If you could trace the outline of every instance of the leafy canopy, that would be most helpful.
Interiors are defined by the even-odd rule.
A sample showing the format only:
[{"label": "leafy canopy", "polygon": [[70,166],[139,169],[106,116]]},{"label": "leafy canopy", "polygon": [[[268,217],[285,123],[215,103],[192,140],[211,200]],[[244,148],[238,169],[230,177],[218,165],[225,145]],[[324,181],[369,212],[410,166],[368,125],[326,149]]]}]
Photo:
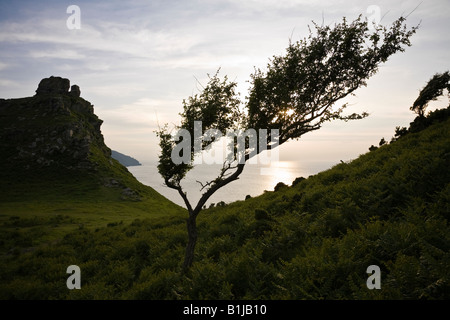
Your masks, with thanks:
[{"label": "leafy canopy", "polygon": [[420,92],[418,97],[415,101],[410,109],[418,114],[423,118],[425,110],[430,101],[436,100],[439,96],[443,95],[443,90],[446,89],[448,90],[448,94],[450,95],[450,75],[449,70],[441,74],[437,73],[430,79],[426,85]]},{"label": "leafy canopy", "polygon": [[353,93],[358,88],[366,85],[366,80],[377,72],[379,64],[385,62],[389,56],[398,51],[404,51],[403,45],[410,45],[409,39],[417,27],[408,30],[404,24],[405,18],[401,17],[393,23],[390,29],[378,25],[373,32],[369,31],[368,23],[359,17],[349,24],[344,17],[342,22],[333,27],[314,24],[315,34],[311,30],[307,38],[289,45],[284,56],[275,56],[268,65],[265,73],[258,68],[252,76],[252,86],[249,97],[247,127],[256,128],[280,128],[280,144],[290,139],[297,139],[306,132],[319,129],[324,122],[338,119],[347,121],[366,117],[368,113],[345,115],[341,114],[348,104],[344,104],[338,108],[333,107],[338,101]]},{"label": "leafy canopy", "polygon": [[[347,102],[339,107],[334,107],[340,100],[351,94],[358,88],[366,85],[366,81],[378,71],[378,66],[386,61],[393,54],[411,45],[409,40],[419,26],[407,29],[404,16],[397,19],[389,28],[379,25],[370,30],[367,21],[360,16],[349,24],[345,18],[332,27],[313,23],[315,31],[311,31],[308,37],[296,42],[290,42],[285,55],[272,57],[265,72],[257,68],[251,76],[251,86],[246,103],[242,102],[236,92],[236,82],[230,82],[226,76],[221,80],[217,73],[209,79],[208,83],[201,92],[183,101],[183,111],[181,115],[181,125],[175,128],[187,130],[194,138],[194,121],[202,121],[202,133],[209,129],[215,129],[224,134],[226,130],[247,129],[278,129],[280,133],[279,145],[291,139],[297,139],[305,133],[319,129],[324,122],[338,119],[346,121],[365,118],[368,113],[343,115]],[[174,164],[171,160],[171,153],[175,146],[182,138],[175,142],[166,125],[157,132],[160,139],[161,154],[158,169],[168,186],[176,189],[180,188],[180,181],[193,166],[193,160],[197,153],[210,146],[214,139],[207,139],[202,135],[196,137],[202,140],[202,150],[194,148],[196,141],[191,138],[190,163]],[[221,174],[211,186],[222,182],[226,176],[225,171],[232,168],[243,169],[238,165],[234,167],[229,163],[224,165]],[[269,130],[267,136],[267,149],[270,148],[271,135]]]}]

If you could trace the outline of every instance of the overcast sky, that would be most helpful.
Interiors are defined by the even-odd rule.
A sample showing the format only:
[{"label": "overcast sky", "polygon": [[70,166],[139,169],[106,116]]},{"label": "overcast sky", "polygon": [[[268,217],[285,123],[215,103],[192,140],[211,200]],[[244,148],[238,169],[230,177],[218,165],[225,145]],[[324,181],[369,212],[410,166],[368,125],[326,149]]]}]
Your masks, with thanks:
[{"label": "overcast sky", "polygon": [[[0,98],[16,98],[34,95],[40,79],[52,76],[62,76],[81,87],[81,96],[93,104],[96,114],[104,121],[101,130],[109,147],[144,161],[156,159],[159,150],[154,132],[158,123],[177,122],[182,108],[182,100],[198,92],[198,82],[206,83],[208,73],[213,74],[220,66],[221,74],[239,83],[238,88],[244,98],[248,91],[250,75],[256,67],[264,68],[271,56],[283,54],[290,38],[295,41],[308,36],[308,24],[314,21],[331,25],[345,17],[352,21],[360,14],[370,17],[374,11],[366,12],[370,5],[380,9],[381,24],[388,25],[400,16],[409,14],[407,26],[422,25],[411,40],[412,46],[390,58],[368,82],[368,86],[356,91],[356,96],[348,100],[351,104],[347,112],[369,111],[370,117],[360,121],[328,124],[318,131],[304,135],[300,141],[287,143],[281,147],[281,159],[303,161],[346,161],[366,152],[371,144],[377,144],[382,137],[390,141],[396,126],[407,126],[415,117],[409,109],[419,91],[434,73],[449,70],[450,0],[375,1],[246,0],[193,1],[76,1],[8,1],[0,0]],[[70,4],[80,7],[80,28],[68,27],[67,21],[72,22],[74,11],[66,12]],[[442,107],[448,105],[448,99],[442,99],[431,106]]]}]

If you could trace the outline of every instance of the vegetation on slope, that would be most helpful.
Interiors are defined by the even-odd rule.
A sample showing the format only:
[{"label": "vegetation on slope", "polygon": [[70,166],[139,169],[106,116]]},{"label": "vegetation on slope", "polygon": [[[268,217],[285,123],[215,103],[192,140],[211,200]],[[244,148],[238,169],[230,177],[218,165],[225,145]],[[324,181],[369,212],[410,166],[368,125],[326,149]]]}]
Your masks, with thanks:
[{"label": "vegetation on slope", "polygon": [[[54,225],[68,223],[73,219],[71,214],[53,212],[41,220],[28,214],[13,216],[2,213],[0,248],[0,299],[33,299],[450,299],[450,284],[447,268],[450,264],[449,195],[450,119],[442,113],[421,130],[411,130],[397,140],[361,156],[350,163],[343,163],[307,179],[298,179],[293,187],[281,187],[257,197],[208,210],[197,220],[200,235],[194,264],[187,274],[180,272],[187,238],[184,214],[161,209],[161,216],[141,217],[131,222],[110,222],[106,225],[82,226],[61,234],[50,242],[38,233]],[[66,268],[73,263],[81,268],[81,290],[68,290],[66,286]],[[377,264],[381,269],[381,290],[368,290],[366,268]],[[112,210],[112,216],[119,217],[118,203],[113,201],[91,210]],[[139,202],[121,202],[122,211],[137,210]],[[93,200],[81,202],[72,210],[88,210]]]},{"label": "vegetation on slope", "polygon": [[[123,166],[116,160],[111,158],[111,151],[105,144],[100,129],[102,122],[94,113],[93,106],[87,101],[77,95],[68,91],[70,81],[57,76],[41,80],[36,96],[19,99],[0,99],[0,259],[2,266],[0,273],[1,284],[19,279],[22,272],[12,274],[8,273],[9,267],[17,266],[16,259],[26,253],[39,254],[40,250],[46,250],[59,243],[64,236],[75,230],[94,229],[122,223],[129,223],[138,218],[153,218],[167,214],[177,216],[183,215],[184,210],[171,202],[149,187],[143,185]],[[25,281],[24,291],[30,293],[27,288],[34,287],[33,282]],[[41,264],[37,263],[29,272],[35,276],[34,271]],[[39,295],[35,298],[47,298]],[[43,268],[42,273],[48,272]]]}]

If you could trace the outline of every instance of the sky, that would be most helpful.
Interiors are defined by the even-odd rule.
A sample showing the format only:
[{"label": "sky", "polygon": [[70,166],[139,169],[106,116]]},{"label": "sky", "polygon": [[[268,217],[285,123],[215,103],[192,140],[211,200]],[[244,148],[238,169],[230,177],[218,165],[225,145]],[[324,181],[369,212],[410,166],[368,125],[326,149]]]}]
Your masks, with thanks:
[{"label": "sky", "polygon": [[[214,74],[220,67],[220,75],[238,83],[238,89],[243,100],[248,93],[250,76],[256,67],[264,69],[272,56],[284,54],[290,39],[296,41],[305,38],[312,21],[328,24],[339,23],[343,17],[353,21],[360,14],[368,18],[376,18],[374,10],[368,10],[372,5],[379,10],[380,24],[389,25],[400,16],[409,15],[406,24],[410,27],[420,23],[420,28],[411,40],[412,46],[390,58],[356,95],[342,102],[349,102],[348,113],[367,111],[371,116],[359,121],[326,123],[322,129],[305,135],[299,140],[286,143],[280,147],[280,159],[307,163],[322,162],[336,163],[353,159],[366,152],[372,144],[377,145],[382,137],[389,141],[393,135],[396,126],[408,126],[416,115],[409,109],[421,89],[434,74],[449,70],[448,55],[450,47],[450,0],[375,1],[246,0],[145,1],[141,0],[121,1],[116,0],[102,1],[8,1],[0,0],[0,98],[15,98],[33,96],[40,80],[53,75],[66,78],[81,88],[81,96],[93,104],[95,112],[104,122],[101,128],[106,143],[110,148],[132,156],[144,163],[156,160],[159,152],[158,141],[154,132],[163,123],[178,123],[183,100],[199,92],[201,85],[207,83],[207,74]],[[448,98],[444,97],[429,106],[435,108],[448,106]],[[67,10],[76,5],[79,11]]]}]

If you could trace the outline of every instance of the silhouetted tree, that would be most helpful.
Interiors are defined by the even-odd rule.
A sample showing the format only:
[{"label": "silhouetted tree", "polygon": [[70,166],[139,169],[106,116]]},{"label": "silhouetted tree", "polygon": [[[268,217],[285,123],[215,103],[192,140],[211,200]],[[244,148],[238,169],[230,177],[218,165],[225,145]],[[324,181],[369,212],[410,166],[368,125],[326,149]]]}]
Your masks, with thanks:
[{"label": "silhouetted tree", "polygon": [[[247,160],[265,150],[269,150],[291,139],[297,139],[305,133],[320,129],[324,122],[335,120],[352,120],[367,117],[368,113],[343,115],[348,103],[335,107],[340,100],[352,94],[358,88],[366,85],[366,81],[378,71],[378,66],[398,51],[404,51],[404,46],[410,46],[410,38],[418,27],[406,28],[404,16],[397,19],[389,28],[379,25],[373,31],[369,31],[368,22],[360,16],[349,24],[346,19],[330,27],[313,23],[315,30],[310,32],[308,38],[295,42],[290,42],[285,55],[272,57],[265,72],[257,68],[251,76],[251,85],[247,102],[243,104],[235,91],[237,83],[228,81],[226,75],[222,81],[217,74],[209,78],[208,83],[201,92],[183,101],[183,110],[181,114],[181,125],[175,128],[180,132],[189,133],[191,138],[182,135],[173,137],[167,125],[157,131],[160,142],[161,151],[158,169],[168,187],[177,190],[186,205],[189,215],[187,220],[188,240],[183,267],[185,271],[192,265],[197,237],[196,218],[212,194],[229,183],[238,179],[243,170]],[[223,134],[228,130],[240,130],[255,129],[260,143],[257,148],[251,148],[247,141],[245,145],[244,161],[239,161],[236,151],[239,144],[239,139],[232,140],[233,153],[224,162],[218,178],[201,185],[202,195],[195,207],[190,202],[180,183],[189,170],[193,168],[194,158],[204,150],[209,148],[215,139],[205,134],[208,129],[216,129]],[[202,134],[198,136],[195,131],[194,121],[202,121]],[[171,160],[172,151],[186,159],[178,163]],[[279,140],[274,142],[271,129],[279,129]],[[190,144],[190,150],[177,148],[181,142]],[[261,134],[260,129],[265,129],[267,134]]]},{"label": "silhouetted tree", "polygon": [[441,74],[437,73],[430,79],[426,85],[420,92],[418,97],[415,101],[410,109],[418,114],[422,118],[424,117],[424,113],[427,106],[430,101],[436,100],[439,96],[443,95],[443,90],[446,89],[448,90],[448,94],[450,95],[450,77],[449,70]]}]

